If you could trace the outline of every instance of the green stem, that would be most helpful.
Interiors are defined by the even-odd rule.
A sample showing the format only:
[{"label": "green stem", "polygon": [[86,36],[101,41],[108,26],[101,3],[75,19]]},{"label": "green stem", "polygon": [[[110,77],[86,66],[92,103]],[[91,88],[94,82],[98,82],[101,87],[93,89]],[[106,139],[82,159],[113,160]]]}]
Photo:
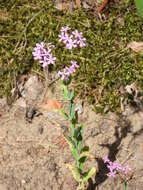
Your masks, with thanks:
[{"label": "green stem", "polygon": [[123,190],[127,190],[127,183],[125,179],[123,186]]}]

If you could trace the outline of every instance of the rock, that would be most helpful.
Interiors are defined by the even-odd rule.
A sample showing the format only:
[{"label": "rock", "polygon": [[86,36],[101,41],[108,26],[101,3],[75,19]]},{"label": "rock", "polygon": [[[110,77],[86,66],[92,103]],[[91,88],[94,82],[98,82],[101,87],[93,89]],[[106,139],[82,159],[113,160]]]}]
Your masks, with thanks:
[{"label": "rock", "polygon": [[7,190],[7,189],[4,184],[0,184],[0,189],[3,190]]},{"label": "rock", "polygon": [[127,48],[129,48],[133,50],[134,52],[139,53],[137,52],[142,53],[143,51],[143,42],[139,42],[133,41],[134,42],[130,42],[127,46]]},{"label": "rock", "polygon": [[118,18],[117,19],[117,20],[121,26],[124,26],[125,25],[124,18],[120,17]]},{"label": "rock", "polygon": [[134,113],[134,114],[129,116],[128,119],[131,123],[132,128],[132,132],[135,133],[136,133],[141,130],[142,130],[143,126],[143,122],[142,124],[143,118],[143,112],[136,112],[138,113]]},{"label": "rock", "polygon": [[136,110],[135,109],[135,108],[129,105],[126,105],[123,111],[122,115],[125,116],[130,116],[134,114]]},{"label": "rock", "polygon": [[16,106],[26,108],[26,102],[24,98],[19,98],[16,102],[15,104]]},{"label": "rock", "polygon": [[41,82],[39,81],[37,76],[31,76],[25,84],[24,88],[24,92],[23,95],[25,99],[31,101],[29,100],[33,101],[37,99],[40,94],[41,94],[43,90],[43,86]]},{"label": "rock", "polygon": [[82,2],[83,8],[87,9],[91,9],[90,8],[89,4],[85,1]]},{"label": "rock", "polygon": [[97,136],[100,132],[100,129],[96,127],[94,128],[92,128],[91,131],[91,136],[93,137]]},{"label": "rock", "polygon": [[66,10],[70,12],[71,13],[74,6],[75,6],[73,2],[64,2],[60,0],[56,0],[55,3],[56,10],[57,9],[61,11],[65,11]]},{"label": "rock", "polygon": [[56,0],[55,3],[56,10],[57,9],[61,11],[63,10],[63,4],[61,0]]}]

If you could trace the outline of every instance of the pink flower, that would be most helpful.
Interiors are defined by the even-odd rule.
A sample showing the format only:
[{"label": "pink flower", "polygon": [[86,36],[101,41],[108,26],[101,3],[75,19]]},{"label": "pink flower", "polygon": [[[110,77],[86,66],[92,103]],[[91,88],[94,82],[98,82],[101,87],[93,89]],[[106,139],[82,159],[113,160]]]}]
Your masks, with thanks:
[{"label": "pink flower", "polygon": [[61,28],[61,32],[66,33],[71,29],[69,26],[66,26]]},{"label": "pink flower", "polygon": [[67,80],[69,77],[70,76],[74,73],[79,66],[78,66],[76,61],[71,61],[72,65],[69,67],[65,67],[62,73],[60,70],[58,73],[59,78],[61,76],[62,81],[63,80]]},{"label": "pink flower", "polygon": [[73,36],[71,34],[71,37],[70,35],[68,39],[65,40],[68,40],[63,42],[67,45],[66,46],[67,49],[71,49],[77,47],[76,41],[72,39]]},{"label": "pink flower", "polygon": [[105,155],[104,162],[105,163],[109,163],[110,161],[108,157],[106,156]]},{"label": "pink flower", "polygon": [[44,67],[48,66],[46,65],[54,64],[56,59],[56,57],[53,57],[51,48],[54,47],[53,45],[49,44],[47,44],[47,48],[46,50],[44,42],[40,42],[42,43],[37,43],[35,47],[33,52],[33,56],[35,60],[39,60],[39,61],[42,65]]},{"label": "pink flower", "polygon": [[132,169],[127,166],[129,165],[123,166],[120,164],[119,163],[110,161],[108,157],[106,156],[104,159],[104,163],[106,164],[108,169],[109,169],[109,173],[107,175],[110,177],[115,177],[115,175],[117,172],[121,172],[125,175],[127,175],[129,171],[130,170]]},{"label": "pink flower", "polygon": [[76,39],[82,38],[82,32],[79,32],[77,29],[71,33],[75,36]]},{"label": "pink flower", "polygon": [[116,174],[116,171],[111,171],[113,172],[110,172],[106,175],[109,177],[113,177],[114,178]]},{"label": "pink flower", "polygon": [[117,171],[121,171],[122,169],[122,165],[118,163],[113,163],[115,168]]},{"label": "pink flower", "polygon": [[64,70],[64,75],[69,76],[70,74],[70,69],[67,67],[65,67]]},{"label": "pink flower", "polygon": [[41,66],[46,67],[47,65],[54,64],[55,63],[56,57],[53,57],[52,54],[49,54],[43,58],[45,59],[40,63],[43,63],[43,65]]},{"label": "pink flower", "polygon": [[86,40],[84,37],[83,39],[82,32],[80,32],[77,30],[73,31],[71,35],[68,34],[70,33],[68,33],[70,29],[67,25],[66,27],[62,27],[61,29],[61,33],[59,35],[59,41],[64,43],[67,49],[72,50],[70,49],[75,48],[79,46],[79,47],[83,47],[86,46]]},{"label": "pink flower", "polygon": [[74,73],[79,66],[79,64],[78,66],[76,61],[71,61],[72,66],[71,64],[70,68],[70,72],[73,73]]},{"label": "pink flower", "polygon": [[44,42],[39,43],[41,44],[36,43],[36,45],[34,49],[33,54],[34,60],[42,60],[43,58],[46,54],[46,49],[44,47]]},{"label": "pink flower", "polygon": [[86,39],[84,38],[80,39],[79,39],[78,43],[80,47],[82,47],[86,46]]},{"label": "pink flower", "polygon": [[61,32],[61,34],[59,34],[59,41],[62,42],[62,40],[65,44],[68,40],[69,36],[67,33]]},{"label": "pink flower", "polygon": [[78,43],[80,47],[82,47],[86,46],[86,40],[84,37],[83,39],[82,32],[78,32],[78,30],[73,31],[72,34],[74,35],[77,45]]},{"label": "pink flower", "polygon": [[131,169],[127,164],[123,169],[122,167],[122,170],[126,176],[128,173]]}]

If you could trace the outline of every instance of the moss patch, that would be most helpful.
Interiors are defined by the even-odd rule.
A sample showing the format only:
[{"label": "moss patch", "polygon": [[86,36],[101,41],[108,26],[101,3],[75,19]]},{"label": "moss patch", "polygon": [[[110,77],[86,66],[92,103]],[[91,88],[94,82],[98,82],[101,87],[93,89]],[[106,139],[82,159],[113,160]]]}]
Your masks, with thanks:
[{"label": "moss patch", "polygon": [[[37,1],[33,0],[17,0],[3,1],[0,6],[0,11],[1,15],[0,20],[0,96],[4,95],[5,93],[10,94],[10,89],[14,86],[14,82],[20,74],[28,73],[34,70],[42,72],[41,65],[33,60],[32,55],[33,48],[37,42],[43,40],[46,42],[53,42],[56,46],[55,52],[57,57],[56,65],[54,67],[55,71],[61,69],[66,65],[68,65],[70,60],[74,59],[79,63],[80,67],[73,77],[73,84],[78,95],[82,97],[87,97],[90,103],[95,105],[96,110],[101,111],[107,106],[109,110],[115,111],[119,105],[119,92],[118,90],[121,85],[125,86],[136,80],[141,87],[143,87],[143,56],[133,54],[130,50],[126,48],[127,44],[132,41],[143,41],[143,37],[142,33],[143,29],[143,20],[137,15],[133,1],[128,2],[123,0],[118,4],[111,5],[108,15],[105,19],[99,20],[93,16],[93,14],[84,10],[73,10],[72,14],[56,10],[51,2],[46,0]],[[77,29],[83,33],[87,40],[87,47],[81,49],[76,49],[71,52],[65,49],[58,41],[58,35],[61,27],[68,24],[73,29]]]}]

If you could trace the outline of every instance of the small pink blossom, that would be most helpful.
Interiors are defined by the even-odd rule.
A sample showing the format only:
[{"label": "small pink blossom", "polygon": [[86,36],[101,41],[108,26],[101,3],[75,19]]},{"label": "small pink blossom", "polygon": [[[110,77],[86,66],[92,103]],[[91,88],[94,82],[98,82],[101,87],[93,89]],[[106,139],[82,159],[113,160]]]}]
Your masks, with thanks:
[{"label": "small pink blossom", "polygon": [[68,76],[72,73],[70,73],[70,69],[67,67],[64,68],[64,73],[63,71],[64,75]]},{"label": "small pink blossom", "polygon": [[33,54],[34,60],[39,60],[39,61],[42,65],[42,67],[46,67],[47,65],[54,64],[56,60],[56,57],[53,57],[52,53],[52,49],[50,49],[55,47],[49,43],[48,45],[47,43],[47,48],[45,48],[45,46],[44,42],[40,42],[42,43],[37,43],[34,49]]},{"label": "small pink blossom", "polygon": [[72,33],[74,36],[77,44],[81,47],[87,46],[86,45],[86,40],[87,39],[83,38],[82,32],[78,32],[78,30],[73,31]]},{"label": "small pink blossom", "polygon": [[64,43],[67,49],[71,50],[72,48],[81,47],[81,48],[85,46],[86,46],[86,40],[87,39],[83,38],[82,32],[77,31],[79,30],[74,30],[71,34],[70,36],[69,31],[70,30],[69,26],[66,26],[61,28],[61,33],[59,35],[59,41]]},{"label": "small pink blossom", "polygon": [[81,38],[82,38],[82,32],[79,32],[77,29],[71,33],[75,36],[76,39]]},{"label": "small pink blossom", "polygon": [[132,169],[127,165],[123,168],[122,167],[122,171],[126,174],[125,175],[129,174],[127,173]]},{"label": "small pink blossom", "polygon": [[78,43],[80,47],[82,47],[86,46],[86,39],[84,38],[80,39],[79,39]]},{"label": "small pink blossom", "polygon": [[64,42],[66,45],[66,48],[71,50],[73,48],[77,47],[76,41],[72,39],[72,35],[68,38],[66,44],[65,41]]},{"label": "small pink blossom", "polygon": [[114,178],[116,174],[116,171],[111,171],[113,172],[110,172],[106,175],[109,177],[113,177]]},{"label": "small pink blossom", "polygon": [[106,156],[105,155],[104,162],[105,163],[109,163],[110,161],[108,157]]},{"label": "small pink blossom", "polygon": [[38,43],[40,44],[36,43],[36,45],[34,49],[33,54],[34,60],[42,60],[43,58],[46,54],[47,53],[45,48],[44,47],[44,42]]},{"label": "small pink blossom", "polygon": [[65,43],[67,43],[69,38],[69,37],[68,33],[61,32],[61,34],[59,34],[59,41]]},{"label": "small pink blossom", "polygon": [[108,157],[106,156],[104,159],[104,163],[106,164],[108,169],[109,169],[109,173],[106,175],[110,177],[115,177],[115,175],[117,172],[121,172],[125,175],[129,174],[127,173],[132,169],[127,166],[129,165],[123,166],[120,164],[119,163],[110,161]]},{"label": "small pink blossom", "polygon": [[79,66],[78,66],[76,61],[71,61],[71,64],[73,64],[69,67],[65,67],[63,71],[59,71],[58,74],[59,78],[60,76],[62,80],[68,80],[69,76],[71,76],[76,70]]},{"label": "small pink blossom", "polygon": [[71,29],[69,26],[66,26],[61,28],[61,32],[66,33]]}]

